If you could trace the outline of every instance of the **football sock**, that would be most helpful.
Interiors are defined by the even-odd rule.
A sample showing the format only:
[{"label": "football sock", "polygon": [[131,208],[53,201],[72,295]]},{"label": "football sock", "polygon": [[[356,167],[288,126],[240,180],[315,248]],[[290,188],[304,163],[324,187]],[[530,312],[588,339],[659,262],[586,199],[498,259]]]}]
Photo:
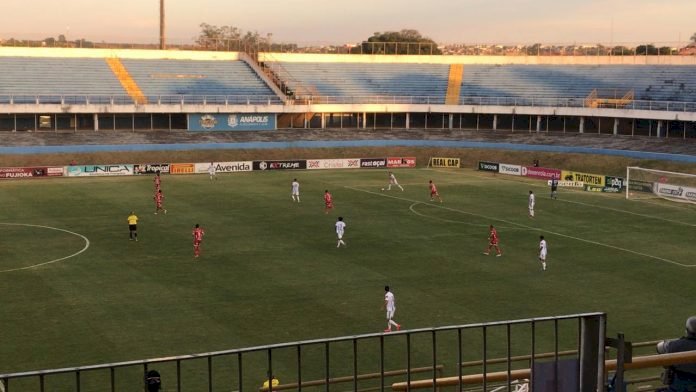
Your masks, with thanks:
[{"label": "football sock", "polygon": [[546,270],[546,264],[547,263],[543,262],[542,263],[543,270]]}]

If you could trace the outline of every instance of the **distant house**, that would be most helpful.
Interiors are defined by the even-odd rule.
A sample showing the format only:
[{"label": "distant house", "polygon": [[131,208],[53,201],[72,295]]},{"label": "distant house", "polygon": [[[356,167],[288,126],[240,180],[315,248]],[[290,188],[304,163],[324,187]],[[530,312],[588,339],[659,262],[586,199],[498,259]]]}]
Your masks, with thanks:
[{"label": "distant house", "polygon": [[696,43],[693,43],[679,50],[679,55],[696,55]]}]

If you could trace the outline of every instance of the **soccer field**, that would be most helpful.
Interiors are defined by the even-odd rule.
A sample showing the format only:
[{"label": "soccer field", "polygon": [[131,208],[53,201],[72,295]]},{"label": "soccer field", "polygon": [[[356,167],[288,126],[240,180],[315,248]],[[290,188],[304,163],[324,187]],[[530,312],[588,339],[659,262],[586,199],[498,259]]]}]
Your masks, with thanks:
[{"label": "soccer field", "polygon": [[[0,373],[184,354],[314,338],[378,332],[386,328],[382,309],[384,285],[390,285],[398,301],[395,319],[406,329],[604,310],[609,316],[608,335],[621,331],[633,342],[680,335],[684,319],[694,313],[692,292],[695,270],[696,209],[688,205],[656,201],[627,201],[621,196],[561,190],[558,200],[550,200],[545,183],[465,170],[404,169],[394,171],[405,190],[380,191],[387,183],[386,170],[271,172],[220,175],[212,183],[207,176],[163,176],[166,214],[154,215],[152,177],[11,181],[0,183],[0,226],[0,305],[2,340],[0,347]],[[497,226],[503,257],[485,256],[489,223]],[[191,229],[197,222],[206,230],[200,259],[193,259]],[[126,218],[132,209],[139,217],[139,242],[129,241]],[[337,249],[334,224],[338,216],[345,217],[347,247]],[[548,240],[548,270],[543,272],[537,258],[539,234]],[[537,193],[536,219],[527,218],[528,190]],[[433,179],[445,203],[430,202],[427,183]],[[301,203],[293,203],[289,192],[293,177],[301,183]],[[329,214],[324,214],[323,190],[331,190],[336,208]]]}]

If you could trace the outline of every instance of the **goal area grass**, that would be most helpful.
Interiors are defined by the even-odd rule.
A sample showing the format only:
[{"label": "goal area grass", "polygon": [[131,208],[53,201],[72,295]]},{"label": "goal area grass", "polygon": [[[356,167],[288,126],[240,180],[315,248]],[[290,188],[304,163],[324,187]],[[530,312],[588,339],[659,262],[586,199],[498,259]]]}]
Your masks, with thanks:
[{"label": "goal area grass", "polygon": [[[3,343],[0,347],[0,373],[73,366],[219,350],[308,339],[379,332],[386,327],[382,305],[385,284],[390,286],[396,297],[396,321],[406,329],[596,311],[609,313],[608,336],[621,330],[629,340],[638,341],[680,336],[684,320],[693,313],[691,291],[696,271],[695,251],[696,211],[693,206],[659,200],[627,201],[624,196],[560,190],[558,200],[551,200],[546,183],[461,169],[398,169],[393,171],[404,190],[380,191],[388,184],[387,170],[269,172],[218,175],[216,182],[204,175],[163,177],[164,206],[169,213],[155,215],[152,177],[134,177],[0,182],[0,224],[3,232],[0,249],[0,287]],[[503,257],[484,256],[490,224],[497,228]],[[191,230],[196,223],[205,229],[201,258],[194,259]],[[346,223],[346,247],[336,248],[335,220],[341,215]],[[539,235],[548,241],[548,271],[542,271],[538,258]],[[127,219],[131,210],[138,214],[138,242],[129,241]],[[444,203],[429,201],[428,180],[436,183]],[[536,218],[527,216],[528,191],[536,192]],[[301,203],[292,202],[290,183],[296,177],[300,183]],[[323,191],[333,193],[335,208],[327,215],[324,210]],[[279,378],[294,371],[281,365],[274,371]],[[421,349],[427,366],[429,349]]]}]

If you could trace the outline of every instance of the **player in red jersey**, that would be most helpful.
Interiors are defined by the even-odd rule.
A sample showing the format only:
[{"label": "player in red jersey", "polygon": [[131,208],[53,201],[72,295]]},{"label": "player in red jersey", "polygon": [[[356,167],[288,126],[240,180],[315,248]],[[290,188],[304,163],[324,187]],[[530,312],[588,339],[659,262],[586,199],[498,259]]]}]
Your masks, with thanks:
[{"label": "player in red jersey", "polygon": [[164,196],[161,189],[155,193],[154,198],[156,206],[156,209],[155,214],[157,214],[161,211],[163,211],[166,215],[167,211],[167,210],[163,208],[163,202]]},{"label": "player in red jersey", "polygon": [[484,253],[484,255],[489,255],[491,248],[495,247],[496,251],[496,255],[497,257],[502,256],[502,252],[499,247],[498,244],[499,240],[496,229],[495,229],[493,225],[489,225],[489,244],[487,249]]},{"label": "player in red jersey", "polygon": [[196,224],[192,232],[193,239],[194,253],[194,257],[197,257],[196,258],[200,256],[200,245],[202,241],[203,236],[205,233],[203,229],[198,225],[200,224]]},{"label": "player in red jersey", "polygon": [[154,180],[155,191],[156,193],[161,190],[161,182],[160,171],[158,170],[155,175]]},{"label": "player in red jersey", "polygon": [[333,210],[333,201],[332,196],[329,192],[328,190],[325,190],[324,198],[325,204],[325,212],[327,215],[332,208]]},{"label": "player in red jersey", "polygon": [[434,201],[434,197],[436,197],[439,199],[440,203],[442,203],[442,199],[439,194],[436,186],[433,182],[432,180],[429,181],[430,197],[430,201]]}]

